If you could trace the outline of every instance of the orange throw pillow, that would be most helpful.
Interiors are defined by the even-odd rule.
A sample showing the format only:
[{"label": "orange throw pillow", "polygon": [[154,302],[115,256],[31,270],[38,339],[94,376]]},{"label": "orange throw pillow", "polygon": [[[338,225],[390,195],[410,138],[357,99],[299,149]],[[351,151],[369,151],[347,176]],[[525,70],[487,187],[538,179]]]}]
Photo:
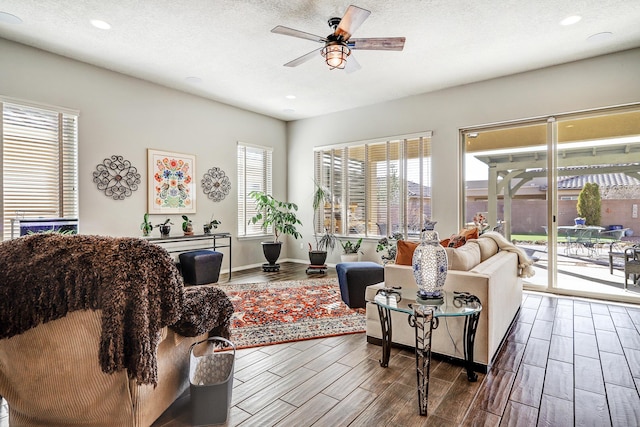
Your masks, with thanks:
[{"label": "orange throw pillow", "polygon": [[459,233],[459,235],[463,236],[465,238],[465,242],[471,239],[478,239],[479,235],[478,233],[478,229],[475,227],[468,229],[462,229]]},{"label": "orange throw pillow", "polygon": [[399,240],[397,243],[397,251],[395,263],[399,265],[412,265],[412,260],[413,254],[416,248],[419,244],[418,242],[414,242]]},{"label": "orange throw pillow", "polygon": [[443,247],[450,247],[457,248],[464,245],[468,240],[473,239],[478,239],[479,236],[478,229],[476,227],[469,229],[462,229],[457,235],[453,235],[448,239],[441,240],[440,243]]}]

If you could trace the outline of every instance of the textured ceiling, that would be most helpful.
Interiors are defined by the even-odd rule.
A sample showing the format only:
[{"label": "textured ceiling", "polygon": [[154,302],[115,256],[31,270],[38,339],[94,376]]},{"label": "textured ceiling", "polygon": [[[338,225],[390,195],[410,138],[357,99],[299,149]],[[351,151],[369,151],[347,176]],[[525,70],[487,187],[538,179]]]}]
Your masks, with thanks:
[{"label": "textured ceiling", "polygon": [[[282,65],[320,46],[312,41],[270,33],[273,27],[281,25],[323,36],[331,32],[326,22],[330,16],[342,16],[350,3],[340,1],[282,0],[0,0],[0,11],[19,17],[23,23],[15,24],[0,20],[0,37],[26,44],[102,67],[285,120],[295,120],[329,113],[628,49],[640,46],[640,0],[541,0],[535,1],[495,0],[359,0],[354,4],[372,12],[353,37],[406,37],[404,52],[353,51],[362,68],[354,73],[327,69],[320,56],[295,68],[287,68]],[[92,19],[104,20],[113,26],[109,31],[96,29],[88,22]],[[582,20],[575,25],[563,26],[558,23],[569,15],[582,15]],[[612,36],[604,40],[588,40],[590,35],[611,31]],[[198,77],[202,82],[192,83],[186,77]]]}]

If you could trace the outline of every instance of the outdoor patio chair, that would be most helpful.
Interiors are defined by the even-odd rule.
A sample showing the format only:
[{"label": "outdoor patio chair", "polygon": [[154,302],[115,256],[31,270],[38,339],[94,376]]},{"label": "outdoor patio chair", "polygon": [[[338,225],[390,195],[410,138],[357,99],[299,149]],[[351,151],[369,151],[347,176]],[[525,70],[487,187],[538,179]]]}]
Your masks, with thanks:
[{"label": "outdoor patio chair", "polygon": [[632,282],[634,284],[638,284],[638,279],[640,279],[640,248],[634,247],[632,248],[627,248],[625,251],[625,264],[624,266],[625,280],[624,288],[626,291],[627,287],[629,278],[633,275]]}]

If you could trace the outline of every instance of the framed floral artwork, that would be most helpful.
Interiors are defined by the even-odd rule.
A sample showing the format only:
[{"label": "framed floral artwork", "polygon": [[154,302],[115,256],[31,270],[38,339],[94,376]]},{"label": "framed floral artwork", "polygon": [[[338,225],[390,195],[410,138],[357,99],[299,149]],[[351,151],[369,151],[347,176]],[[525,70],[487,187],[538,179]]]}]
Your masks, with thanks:
[{"label": "framed floral artwork", "polygon": [[148,210],[150,214],[163,214],[196,213],[196,205],[195,156],[186,154],[148,149]]}]

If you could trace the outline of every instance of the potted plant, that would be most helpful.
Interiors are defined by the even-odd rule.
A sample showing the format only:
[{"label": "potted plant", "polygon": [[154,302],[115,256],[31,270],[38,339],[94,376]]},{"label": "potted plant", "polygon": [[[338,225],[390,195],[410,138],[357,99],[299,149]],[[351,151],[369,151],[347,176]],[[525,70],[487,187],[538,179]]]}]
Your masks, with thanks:
[{"label": "potted plant", "polygon": [[359,252],[361,254],[360,247],[363,239],[360,238],[354,243],[348,240],[349,241],[340,242],[343,249],[343,253],[341,256],[341,262],[353,262],[358,261]]},{"label": "potted plant", "polygon": [[330,233],[327,227],[323,227],[324,231],[321,236],[316,230],[317,217],[320,206],[324,206],[325,202],[331,201],[328,191],[322,186],[315,181],[315,190],[313,198],[313,211],[314,209],[313,219],[314,235],[316,246],[314,251],[311,244],[309,244],[309,259],[311,265],[320,266],[325,264],[328,252],[327,250],[334,250],[337,239],[334,234]]},{"label": "potted plant", "polygon": [[189,219],[187,215],[182,215],[183,222],[182,225],[182,229],[184,233],[185,237],[187,235],[193,235],[193,227],[192,220]]},{"label": "potted plant", "polygon": [[149,214],[145,213],[143,217],[143,221],[140,226],[141,231],[142,229],[143,235],[144,237],[148,237],[151,232],[153,229],[153,225],[150,223],[149,218]]},{"label": "potted plant", "polygon": [[161,237],[165,237],[169,236],[171,228],[172,223],[169,218],[167,218],[164,223],[159,224],[154,227],[158,227],[160,231]]},{"label": "potted plant", "polygon": [[217,229],[218,225],[220,225],[221,221],[213,219],[213,215],[212,213],[211,220],[207,223],[205,223],[203,227],[205,235],[206,234],[210,234],[212,229]]},{"label": "potted plant", "polygon": [[253,224],[262,221],[262,229],[266,232],[272,227],[274,237],[273,241],[266,242],[262,242],[263,252],[269,264],[263,264],[263,271],[278,271],[280,266],[276,262],[280,254],[282,242],[279,240],[281,235],[290,235],[297,239],[303,236],[297,231],[296,226],[302,224],[295,214],[298,209],[296,204],[288,202],[279,201],[272,196],[260,191],[253,191],[248,195],[256,201],[256,210],[259,212],[248,221]]},{"label": "potted plant", "polygon": [[404,238],[403,234],[399,232],[394,232],[391,236],[383,238],[379,240],[376,248],[376,252],[383,252],[381,255],[381,259],[384,265],[388,263],[394,263],[397,251],[397,240],[403,240]]}]

